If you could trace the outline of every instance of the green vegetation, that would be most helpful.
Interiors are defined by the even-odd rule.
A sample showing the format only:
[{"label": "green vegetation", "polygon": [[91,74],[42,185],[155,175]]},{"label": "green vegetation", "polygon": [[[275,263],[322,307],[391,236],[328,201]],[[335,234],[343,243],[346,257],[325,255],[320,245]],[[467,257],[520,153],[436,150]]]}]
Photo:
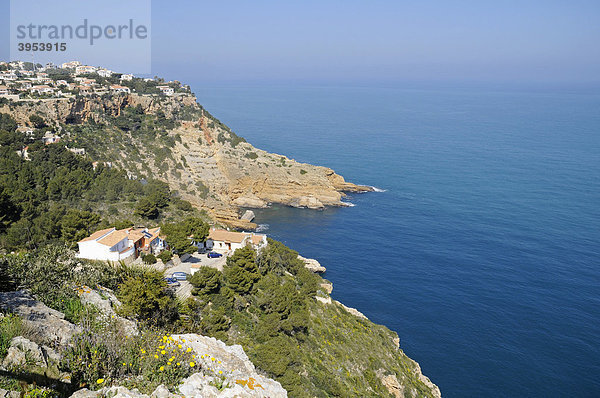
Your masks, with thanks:
[{"label": "green vegetation", "polygon": [[171,251],[169,250],[163,250],[160,254],[156,256],[159,259],[164,263],[166,263],[172,259],[173,255]]},{"label": "green vegetation", "polygon": [[164,327],[171,324],[178,319],[177,303],[174,297],[167,289],[167,285],[162,274],[157,271],[146,271],[139,275],[132,276],[127,279],[119,286],[118,293],[118,298],[123,304],[120,310],[121,314],[125,316],[134,317],[141,321],[147,322],[155,326]]},{"label": "green vegetation", "polygon": [[177,342],[170,337],[151,330],[143,331],[139,336],[128,336],[115,324],[102,325],[94,330],[88,330],[75,337],[70,348],[66,350],[63,363],[64,367],[70,370],[75,385],[81,385],[91,389],[96,389],[107,386],[119,380],[135,380],[138,388],[147,393],[152,392],[158,385],[163,384],[171,388],[178,385],[185,378],[197,371],[192,354],[179,348]]},{"label": "green vegetation", "polygon": [[144,263],[149,265],[154,264],[157,262],[157,258],[152,254],[148,254],[146,255],[142,255],[142,258]]},{"label": "green vegetation", "polygon": [[[61,143],[45,146],[38,142],[30,143],[25,135],[12,131],[0,131],[0,246],[10,250],[25,248],[31,249],[48,242],[62,241],[74,243],[96,230],[107,226],[120,220],[134,218],[139,222],[160,219],[162,215],[185,213],[196,216],[201,216],[189,203],[173,197],[168,185],[158,180],[151,180],[145,184],[138,180],[130,179],[124,171],[99,165],[94,169],[90,161],[67,150]],[[0,125],[10,128],[17,128],[11,117],[0,113]],[[18,156],[16,152],[25,145],[29,146],[29,161]],[[129,226],[134,223],[128,221]]]},{"label": "green vegetation", "polygon": [[196,249],[192,242],[204,242],[209,232],[209,225],[201,219],[196,217],[189,217],[179,222],[164,224],[161,228],[161,232],[166,235],[167,242],[174,252],[180,254],[189,253],[193,253]]},{"label": "green vegetation", "polygon": [[26,332],[21,319],[17,316],[10,314],[1,318],[0,319],[0,358],[4,358],[6,356],[8,348],[9,348],[11,339],[18,336],[23,336]]}]

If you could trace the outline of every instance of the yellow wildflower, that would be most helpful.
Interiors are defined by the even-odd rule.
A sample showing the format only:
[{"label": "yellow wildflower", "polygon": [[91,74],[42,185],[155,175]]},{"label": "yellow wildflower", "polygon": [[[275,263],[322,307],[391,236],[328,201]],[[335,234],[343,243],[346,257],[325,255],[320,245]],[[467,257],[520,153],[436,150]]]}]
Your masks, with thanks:
[{"label": "yellow wildflower", "polygon": [[159,358],[158,355],[155,354],[154,356],[157,360]]},{"label": "yellow wildflower", "polygon": [[105,379],[101,378],[97,380],[97,384],[101,384],[105,381],[103,380]]},{"label": "yellow wildflower", "polygon": [[164,351],[163,349],[161,352],[162,355],[165,355],[166,353],[165,349]]},{"label": "yellow wildflower", "polygon": [[182,347],[182,345],[180,344],[178,344],[178,348],[181,349]]},{"label": "yellow wildflower", "polygon": [[223,373],[220,369],[218,373],[221,374]]},{"label": "yellow wildflower", "polygon": [[179,366],[180,366],[180,362],[177,362],[176,365]]},{"label": "yellow wildflower", "polygon": [[164,371],[164,366],[162,366],[158,369],[161,371]]},{"label": "yellow wildflower", "polygon": [[186,351],[187,352],[191,352],[192,350],[189,346]]},{"label": "yellow wildflower", "polygon": [[195,363],[194,362],[190,362],[189,366],[190,364],[190,367],[194,367],[195,365]]}]

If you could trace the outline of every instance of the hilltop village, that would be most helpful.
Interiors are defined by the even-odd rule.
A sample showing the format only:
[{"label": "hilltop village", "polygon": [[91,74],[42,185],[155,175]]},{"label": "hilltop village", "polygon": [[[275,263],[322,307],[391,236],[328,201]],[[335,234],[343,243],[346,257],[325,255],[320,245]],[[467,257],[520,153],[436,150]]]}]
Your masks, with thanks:
[{"label": "hilltop village", "polygon": [[0,98],[5,98],[13,100],[31,100],[55,98],[70,98],[80,95],[103,95],[121,93],[155,94],[159,95],[172,96],[178,94],[190,94],[190,86],[183,86],[180,82],[174,81],[167,82],[159,78],[137,78],[133,74],[117,73],[105,68],[83,65],[78,61],[73,61],[57,65],[50,63],[44,65],[20,61],[0,62]]}]

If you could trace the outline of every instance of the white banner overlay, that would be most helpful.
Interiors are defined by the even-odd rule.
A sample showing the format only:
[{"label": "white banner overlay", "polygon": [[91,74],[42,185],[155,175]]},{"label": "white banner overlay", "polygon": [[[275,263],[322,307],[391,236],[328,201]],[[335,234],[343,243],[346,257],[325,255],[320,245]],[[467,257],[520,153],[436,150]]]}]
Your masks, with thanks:
[{"label": "white banner overlay", "polygon": [[10,60],[17,60],[42,64],[51,63],[58,65],[71,61],[79,61],[82,65],[101,66],[119,72],[141,74],[151,74],[151,0],[60,0],[56,1],[38,0],[10,0]]}]

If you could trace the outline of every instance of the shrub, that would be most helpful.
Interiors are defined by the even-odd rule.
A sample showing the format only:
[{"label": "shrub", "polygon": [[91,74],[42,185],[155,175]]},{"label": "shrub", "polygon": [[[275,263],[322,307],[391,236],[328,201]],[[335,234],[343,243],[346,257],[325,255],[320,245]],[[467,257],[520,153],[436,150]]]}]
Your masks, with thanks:
[{"label": "shrub", "polygon": [[254,152],[249,152],[244,155],[244,156],[249,159],[252,159],[253,160],[258,158],[258,155]]},{"label": "shrub", "polygon": [[145,197],[140,199],[138,203],[135,208],[134,214],[144,218],[153,219],[159,216],[159,211],[158,207],[155,202],[149,198]]},{"label": "shrub", "polygon": [[191,212],[194,209],[192,205],[189,201],[182,200],[178,200],[176,203],[176,207],[180,210],[187,212]]},{"label": "shrub", "polygon": [[221,282],[222,277],[222,273],[216,269],[209,267],[204,266],[192,275],[189,281],[194,286],[193,295],[204,295],[218,292]]},{"label": "shrub", "polygon": [[143,261],[144,263],[149,265],[151,264],[155,264],[157,261],[156,257],[152,254],[148,254],[143,257]]},{"label": "shrub", "polygon": [[178,317],[177,306],[177,302],[171,293],[167,291],[167,285],[162,274],[157,271],[144,271],[141,275],[130,277],[120,285],[117,296],[123,304],[119,310],[124,316],[136,317],[140,320],[145,321],[157,326],[163,326],[172,324]]},{"label": "shrub", "polygon": [[224,272],[228,287],[238,293],[244,294],[249,293],[255,283],[260,277],[260,276],[256,262],[256,253],[250,246],[235,250],[233,255],[227,258]]},{"label": "shrub", "polygon": [[171,251],[167,250],[163,250],[158,256],[155,257],[159,258],[163,263],[166,263],[172,259],[173,255]]}]

